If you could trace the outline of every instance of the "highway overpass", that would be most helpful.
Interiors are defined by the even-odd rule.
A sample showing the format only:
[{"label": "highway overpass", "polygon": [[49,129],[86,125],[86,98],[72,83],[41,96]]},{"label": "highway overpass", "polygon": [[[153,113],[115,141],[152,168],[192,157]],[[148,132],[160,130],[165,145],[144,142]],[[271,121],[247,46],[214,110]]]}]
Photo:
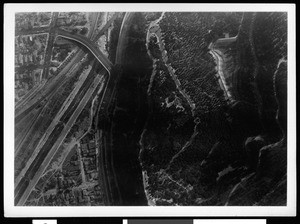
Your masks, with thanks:
[{"label": "highway overpass", "polygon": [[66,31],[62,30],[57,30],[56,32],[57,36],[61,36],[61,37],[75,41],[81,44],[87,48],[89,49],[89,50],[104,67],[107,71],[110,74],[112,66],[113,66],[112,64],[104,54],[97,48],[96,44],[87,38],[83,36],[81,36],[77,34],[72,34]]}]

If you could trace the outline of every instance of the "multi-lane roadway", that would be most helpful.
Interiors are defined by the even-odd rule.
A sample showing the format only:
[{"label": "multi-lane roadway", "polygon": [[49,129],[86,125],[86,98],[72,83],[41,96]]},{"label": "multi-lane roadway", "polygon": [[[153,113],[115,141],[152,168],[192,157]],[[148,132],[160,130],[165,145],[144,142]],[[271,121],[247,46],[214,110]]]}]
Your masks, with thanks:
[{"label": "multi-lane roadway", "polygon": [[[41,165],[42,166],[39,166],[38,170],[34,170],[34,169],[27,171],[28,172],[35,173],[33,177],[30,181],[28,186],[26,187],[24,192],[17,203],[17,205],[23,205],[26,201],[30,194],[33,188],[38,182],[38,181],[48,166],[50,162],[62,143],[68,133],[80,114],[87,103],[98,86],[102,81],[103,78],[105,74],[105,70],[102,70],[99,75],[97,75],[92,84],[84,96],[81,100],[75,111],[72,115],[68,121],[64,126],[64,127],[58,138],[55,142],[53,146],[49,149],[45,158],[39,158],[44,160],[43,161]],[[101,85],[100,88],[103,88],[103,85]]]},{"label": "multi-lane roadway", "polygon": [[98,48],[96,44],[85,37],[77,34],[72,34],[66,31],[57,29],[56,32],[57,36],[61,36],[61,37],[75,41],[85,46],[95,57],[104,67],[107,71],[108,72],[110,73],[112,66],[112,64],[107,58]]},{"label": "multi-lane roadway", "polygon": [[[93,33],[88,33],[88,37],[71,34],[65,31],[57,29],[55,26],[55,21],[57,18],[58,14],[52,14],[54,16],[48,29],[49,34],[48,43],[46,50],[44,74],[48,72],[47,67],[49,68],[52,50],[51,43],[53,44],[55,37],[60,36],[67,39],[75,41],[89,50],[103,67],[99,74],[94,79],[93,83],[89,88],[72,115],[67,122],[62,128],[61,132],[56,140],[50,150],[45,151],[45,147],[37,147],[34,154],[34,158],[31,158],[25,170],[17,177],[15,188],[15,203],[18,205],[23,205],[26,201],[35,185],[37,184],[40,178],[71,128],[93,93],[98,86],[102,91],[102,97],[99,107],[100,109],[103,103],[105,106],[104,110],[106,113],[113,96],[112,92],[115,88],[117,77],[117,73],[111,73],[112,64],[98,48],[95,43],[99,38],[110,26],[118,14],[114,14],[113,16],[93,39]],[[66,79],[67,74],[71,75],[72,71],[84,54],[81,50],[75,56],[57,76],[53,78],[47,87],[37,91],[36,95],[27,98],[26,102],[20,103],[16,114],[16,118],[20,118],[37,106],[37,103],[46,98],[50,98],[61,85],[62,81]],[[106,156],[106,164],[104,164],[107,169],[105,173],[106,185],[110,187],[107,190],[111,191],[112,188],[118,191],[116,180],[112,163],[113,157],[111,148],[106,145],[110,144],[105,142],[111,138],[104,138],[104,148],[102,153]],[[44,138],[40,140],[40,144],[48,142],[55,128],[60,125],[59,119],[57,117],[52,123],[46,132]],[[59,116],[67,111],[69,106],[70,101],[66,101],[62,110],[61,108],[62,113],[58,113]],[[102,78],[107,75],[108,73],[108,80],[103,80]],[[95,29],[96,20],[92,25],[92,29]],[[46,28],[38,30],[44,32]],[[98,18],[98,14],[93,16]],[[74,99],[76,94],[72,95]]]},{"label": "multi-lane roadway", "polygon": [[49,69],[51,61],[52,51],[53,46],[55,38],[55,27],[57,20],[59,12],[53,12],[51,22],[49,27],[49,31],[47,44],[45,53],[44,62],[44,66],[42,75],[43,79],[47,79],[48,77]]},{"label": "multi-lane roadway", "polygon": [[[47,28],[50,36],[51,33],[51,42],[49,37],[48,41],[48,45],[53,47],[53,43],[55,40],[56,36],[61,36],[67,39],[69,39],[81,44],[87,48],[106,69],[110,74],[112,64],[106,57],[97,47],[95,43],[104,32],[110,27],[112,23],[116,18],[118,14],[114,14],[114,15],[92,40],[89,40],[93,33],[96,28],[97,21],[93,21],[91,26],[93,30],[88,34],[88,38],[80,35],[71,34],[63,30],[57,29],[54,25],[58,15],[53,13],[56,19],[52,20],[50,28]],[[27,113],[37,105],[40,100],[45,98],[45,95],[40,93],[40,91],[45,92],[45,91],[49,92],[53,92],[56,90],[51,89],[48,84],[46,89],[38,88],[36,95],[29,94],[35,98],[28,97],[16,105],[15,120],[17,122]],[[76,56],[68,58],[68,62],[66,66],[78,63],[84,55],[77,52]],[[45,60],[45,68],[49,67],[51,59],[52,49],[51,47],[47,47],[48,51],[46,49]],[[68,68],[62,69],[52,82],[56,86],[63,82],[58,81],[58,79]],[[50,70],[46,70],[47,73]],[[95,17],[98,18],[98,16]]]},{"label": "multi-lane roadway", "polygon": [[[20,205],[24,204],[30,193],[43,171],[46,159],[50,160],[63,140],[82,110],[88,101],[91,95],[100,82],[103,82],[101,88],[103,88],[104,82],[101,77],[103,77],[107,72],[106,70],[110,71],[112,65],[97,48],[95,44],[87,38],[83,38],[80,36],[71,36],[67,33],[61,31],[60,35],[68,39],[71,39],[79,43],[89,49],[96,58],[103,66],[105,68],[100,71],[101,74],[97,76],[78,106],[65,126],[55,144],[50,150],[41,166],[38,168],[38,172],[36,172],[36,166],[30,164],[38,162],[33,157],[28,164],[29,164],[23,173],[16,178],[17,183],[15,187],[16,191],[15,192],[16,204]],[[49,96],[53,95],[65,78],[67,73],[71,72],[70,69],[74,68],[84,55],[82,51],[66,65],[66,66],[60,74],[53,78],[49,84],[53,84],[51,89],[48,84],[46,88],[42,88],[34,94],[30,94],[26,101],[19,103],[16,118],[21,117],[36,107],[37,103]],[[46,69],[51,60],[51,54],[52,48],[50,43],[53,43],[57,33],[57,30],[54,24],[57,17],[57,13],[54,13],[50,28],[47,28],[48,32],[52,34],[53,39],[49,40],[48,37],[48,46],[46,51],[45,64]],[[40,141],[46,142],[56,124],[53,124],[50,131],[45,133],[47,136]],[[39,155],[39,147],[38,146],[35,155]],[[91,27],[95,29],[96,20]],[[53,119],[54,123],[60,119]],[[99,31],[104,33],[104,28]],[[92,32],[87,36],[92,36],[93,32]],[[34,174],[33,179],[29,178]],[[114,20],[109,20],[110,24]],[[43,33],[47,29],[43,28]],[[106,23],[105,28],[109,27]],[[97,14],[95,18],[99,18]],[[45,158],[37,158],[40,160]],[[35,168],[35,169],[29,170],[31,168]]]},{"label": "multi-lane roadway", "polygon": [[35,148],[30,158],[26,163],[26,165],[23,169],[21,173],[19,174],[15,180],[15,185],[18,185],[20,181],[24,176],[27,171],[46,142],[49,137],[52,133],[58,123],[63,115],[65,114],[70,105],[77,95],[77,94],[79,90],[83,84],[89,73],[88,71],[82,73],[77,84],[73,90],[69,95],[56,115],[42,137],[39,141],[38,145]]}]

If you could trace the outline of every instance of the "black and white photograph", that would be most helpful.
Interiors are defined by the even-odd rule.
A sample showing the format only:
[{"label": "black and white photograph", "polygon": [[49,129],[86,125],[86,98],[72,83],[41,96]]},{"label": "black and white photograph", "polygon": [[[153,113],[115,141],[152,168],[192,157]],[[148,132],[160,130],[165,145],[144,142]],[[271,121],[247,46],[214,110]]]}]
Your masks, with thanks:
[{"label": "black and white photograph", "polygon": [[147,208],[158,215],[165,209],[164,216],[179,208],[190,209],[189,214],[217,215],[220,208],[221,214],[235,214],[237,208],[261,209],[263,215],[294,214],[296,207],[296,137],[295,29],[295,8],[291,5],[253,5],[165,4],[151,4],[152,8],[142,4],[61,4],[49,4],[17,4],[5,6],[4,15],[10,39],[5,38],[4,50],[7,57],[4,61],[5,129],[5,187],[10,197],[7,207],[15,209],[13,214],[18,216],[18,211],[33,211],[72,208],[73,212],[91,208],[103,216],[107,210],[121,207],[133,214],[141,208],[147,213]]}]

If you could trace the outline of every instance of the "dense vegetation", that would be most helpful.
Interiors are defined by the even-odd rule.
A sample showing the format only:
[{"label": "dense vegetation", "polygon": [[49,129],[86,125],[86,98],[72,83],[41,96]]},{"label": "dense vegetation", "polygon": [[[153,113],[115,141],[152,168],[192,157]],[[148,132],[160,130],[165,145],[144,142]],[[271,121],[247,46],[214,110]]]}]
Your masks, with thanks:
[{"label": "dense vegetation", "polygon": [[[149,99],[152,104],[152,111],[143,140],[143,169],[147,172],[149,179],[148,190],[153,201],[158,205],[224,205],[231,197],[231,189],[255,169],[259,159],[258,154],[260,148],[265,145],[273,143],[267,140],[262,144],[258,144],[254,150],[249,150],[250,136],[256,136],[263,133],[265,121],[261,114],[268,113],[270,120],[276,121],[275,116],[259,106],[260,95],[275,99],[272,79],[275,71],[273,70],[268,74],[261,74],[260,79],[255,78],[256,55],[251,48],[251,40],[253,36],[259,37],[255,28],[263,27],[265,33],[272,32],[273,26],[268,27],[268,22],[262,20],[266,17],[276,23],[281,22],[281,29],[287,25],[278,15],[272,16],[262,13],[254,25],[254,33],[250,29],[253,19],[252,14],[232,13],[166,13],[160,24],[168,57],[168,61],[173,68],[184,89],[196,105],[195,112],[192,116],[189,106],[179,92],[170,74],[161,60],[162,56],[157,45],[155,36],[150,39],[149,48],[152,56],[156,61],[156,70]],[[233,77],[237,80],[233,85],[236,94],[231,102],[225,100],[216,78],[215,62],[208,51],[208,44],[223,36],[225,32],[231,36],[239,35],[237,42],[228,52],[234,61]],[[258,184],[256,190],[262,194],[257,198],[250,194],[243,202],[232,199],[233,203],[254,204],[261,199],[268,191],[260,191],[262,185]],[[274,121],[267,131],[270,138],[278,139],[274,133]],[[258,47],[267,41],[263,39],[253,43]],[[278,57],[274,60],[266,60],[274,67],[278,61]],[[271,39],[278,40],[277,36],[266,34]],[[266,57],[270,53],[264,51],[260,57]],[[278,107],[273,104],[272,109],[275,113]],[[266,62],[262,61],[261,67],[265,66]],[[281,57],[282,52],[275,50]],[[277,46],[283,46],[279,40]],[[273,49],[270,43],[269,50]],[[261,88],[257,89],[258,84]]]}]

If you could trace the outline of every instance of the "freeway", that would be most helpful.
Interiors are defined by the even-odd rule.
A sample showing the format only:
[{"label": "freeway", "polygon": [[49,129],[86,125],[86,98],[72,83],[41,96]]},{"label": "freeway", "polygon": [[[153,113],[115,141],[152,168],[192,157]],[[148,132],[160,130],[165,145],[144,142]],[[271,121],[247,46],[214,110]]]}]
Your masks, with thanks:
[{"label": "freeway", "polygon": [[99,150],[100,154],[99,156],[100,162],[100,166],[99,170],[101,171],[101,175],[102,179],[101,180],[103,183],[106,199],[108,205],[115,205],[115,198],[114,193],[112,189],[113,183],[112,184],[113,179],[111,176],[112,171],[112,167],[107,155],[107,150],[105,150],[106,140],[106,139],[104,136],[105,133],[101,130],[100,130],[98,139],[101,139],[101,142],[99,146]]},{"label": "freeway", "polygon": [[92,38],[92,41],[95,42],[104,34],[114,21],[117,17],[118,15],[118,13],[115,13],[109,21],[107,21],[107,23],[105,25],[99,32],[96,36]]},{"label": "freeway", "polygon": [[33,35],[45,33],[49,33],[50,28],[49,26],[47,27],[41,27],[35,28],[28,30],[17,31],[15,32],[15,36],[24,35]]},{"label": "freeway", "polygon": [[[49,89],[44,89],[42,90],[47,90],[45,94],[47,95],[43,94],[40,96],[39,101],[49,98],[54,94],[55,94],[56,90],[66,81],[68,76],[72,75],[72,71],[82,64],[78,63],[71,66],[73,64],[69,64],[68,67],[70,67],[70,69],[67,74],[63,74],[63,75],[60,79],[57,75],[54,79],[58,78],[59,79],[50,85],[54,86]],[[28,132],[22,137],[22,135],[20,138],[19,143],[16,148],[16,152],[15,156],[17,156],[19,151],[23,148],[24,148],[23,144],[26,143],[28,136],[32,136],[32,133],[36,133],[36,130],[33,128],[36,127],[37,122],[40,122],[39,119],[44,113],[44,111],[48,106],[50,102],[50,101],[43,105],[42,110],[38,113],[37,118],[33,121],[31,122],[33,123],[30,128]],[[36,108],[37,103],[39,102],[33,102],[33,104],[27,111],[31,111],[31,108]],[[18,123],[16,122],[16,125],[19,126],[23,123]],[[82,54],[83,55],[85,53],[81,52],[80,51],[79,55]],[[27,113],[25,110],[23,114],[27,115]],[[34,141],[34,138],[31,140]],[[42,95],[44,98],[41,97]],[[22,120],[26,118],[21,119]]]},{"label": "freeway", "polygon": [[[97,47],[96,45],[87,38],[79,35],[73,35],[65,31],[61,30],[57,30],[58,37],[59,36],[61,36],[68,39],[73,40],[82,44],[88,48],[96,58],[105,68],[108,72],[110,75],[112,64],[106,57]],[[44,96],[43,92],[45,92],[45,89],[42,89],[42,93],[38,93],[39,98],[37,99],[36,100],[36,95],[32,103],[30,103],[27,101],[22,101],[18,106],[16,109],[16,113],[15,117],[18,121],[18,117],[25,113],[29,112],[40,100],[44,99],[45,95]],[[78,56],[69,64],[75,64],[79,61],[79,57]],[[52,92],[53,91],[48,85],[48,89],[47,87],[46,90],[50,90],[51,91],[46,91],[46,93]],[[50,62],[50,57],[47,63],[46,62],[46,67],[49,66]],[[56,85],[56,81],[52,83]],[[19,108],[21,107],[21,108],[18,112],[18,108]]]},{"label": "freeway", "polygon": [[[43,108],[35,108],[34,110],[30,111],[18,125],[15,125],[15,155],[17,155],[18,154],[21,147],[21,144],[23,144],[24,140],[29,136],[30,132],[33,128],[36,120],[42,109]],[[16,131],[17,130],[19,131]]]},{"label": "freeway", "polygon": [[97,130],[95,134],[95,140],[97,147],[99,150],[98,161],[99,167],[98,172],[99,170],[99,180],[101,183],[101,184],[103,187],[105,199],[105,204],[108,205],[112,205],[113,203],[113,199],[112,192],[110,189],[110,185],[108,180],[107,169],[107,164],[105,159],[106,159],[105,151],[103,148],[103,139],[104,141],[103,135],[103,131],[101,130]]},{"label": "freeway", "polygon": [[15,31],[15,36],[24,35],[32,35],[36,34],[47,33],[52,32],[49,30],[55,26],[57,18],[58,18],[58,12],[53,12],[51,16],[51,20],[49,25],[44,26],[40,27],[36,27],[29,30],[23,30]]},{"label": "freeway", "polygon": [[31,99],[35,96],[35,94],[39,92],[44,86],[46,82],[44,79],[38,86],[34,87],[31,89],[30,90],[27,94],[22,97],[20,101],[18,101],[15,105],[15,109],[17,109],[23,106]]},{"label": "freeway", "polygon": [[38,144],[35,148],[30,158],[26,163],[26,165],[18,176],[15,180],[15,186],[17,186],[28,170],[34,160],[35,160],[41,149],[44,145],[55,128],[57,124],[61,118],[65,113],[76,96],[79,90],[83,84],[89,73],[89,71],[87,72],[83,72],[79,78],[77,84],[66,100],[49,126],[40,140]]},{"label": "freeway", "polygon": [[[37,183],[39,179],[44,172],[53,157],[59,148],[66,136],[84,108],[92,95],[100,83],[102,82],[100,88],[103,88],[103,78],[105,74],[105,72],[103,69],[97,77],[96,77],[88,90],[84,96],[81,100],[78,106],[67,123],[64,127],[59,137],[51,148],[47,154],[47,155],[43,160],[42,164],[36,172],[34,171],[36,170],[31,170],[31,172],[35,172],[35,174],[32,180],[29,180],[29,185],[25,188],[24,192],[17,203],[17,205],[24,205],[32,190]],[[22,193],[21,189],[18,193]],[[28,178],[24,177],[26,181],[26,179]]]},{"label": "freeway", "polygon": [[[45,55],[45,66],[49,68],[49,66],[51,62],[51,54],[53,46],[53,44],[55,41],[56,36],[54,35],[56,30],[55,26],[58,15],[58,13],[54,11],[51,22],[49,27],[38,28],[28,31],[29,35],[33,34],[37,32],[41,32],[41,30],[44,32],[48,32],[49,34],[48,43]],[[29,92],[29,94],[16,104],[15,108],[17,109],[27,104],[29,99],[44,86],[45,82],[46,81],[44,81],[42,86],[38,88],[34,91]],[[91,29],[89,30],[88,37],[92,36],[94,32],[99,13],[92,13],[92,20]],[[74,54],[78,54],[78,50],[77,49],[69,55],[61,64],[58,68],[58,72],[60,73],[60,69],[64,67],[66,63],[71,62],[70,60],[76,55]],[[78,55],[76,58],[80,57],[81,59],[83,56],[81,53],[79,57]],[[24,33],[19,34],[24,36]],[[76,62],[71,61],[75,64]],[[46,73],[49,70],[47,69]],[[45,69],[43,69],[44,73]],[[51,35],[51,40],[50,38]],[[46,57],[47,54],[47,59]]]},{"label": "freeway", "polygon": [[[101,139],[101,144],[99,144],[99,147],[101,163],[102,176],[103,176],[102,180],[105,188],[106,196],[108,203],[114,205],[122,204],[122,197],[120,191],[118,182],[114,166],[113,157],[113,146],[111,133],[112,129],[110,127],[106,127],[110,132],[104,130],[96,134],[98,135],[96,139]],[[96,120],[96,124],[98,124],[98,118],[100,115],[100,113],[104,113],[107,117],[109,113],[108,109],[111,104],[116,92],[115,89],[117,84],[120,77],[120,71],[113,71],[108,77],[108,81],[106,82],[102,97],[100,102],[97,116]],[[117,53],[116,64],[120,65],[123,53],[128,40],[126,37],[128,33],[130,20],[131,20],[133,13],[126,13],[123,19],[120,31],[118,44],[117,49]]]},{"label": "freeway", "polygon": [[[96,40],[92,41],[91,42],[88,38],[78,35],[73,35],[65,31],[61,30],[55,28],[55,22],[57,18],[58,14],[53,14],[54,18],[51,22],[50,30],[49,35],[49,39],[51,38],[51,41],[49,40],[47,48],[49,52],[48,53],[46,49],[45,58],[45,69],[43,70],[43,74],[47,73],[48,75],[48,69],[51,62],[51,53],[53,45],[53,43],[52,39],[55,38],[56,34],[65,38],[76,41],[76,42],[80,43],[89,49],[100,63],[104,66],[109,73],[111,69],[112,65],[111,63],[106,57],[97,47],[94,42]],[[40,100],[44,98],[43,94],[37,94],[42,96],[36,100],[32,100],[34,101],[32,103],[28,103],[28,99],[24,101],[20,102],[16,109],[16,111],[15,120],[18,121],[18,117],[25,112],[29,112],[28,110],[32,109]],[[115,17],[113,17],[101,30],[99,33],[103,33],[111,24],[114,21]],[[81,57],[83,56],[76,56],[75,59],[69,62],[73,62],[68,64],[73,64],[78,62],[79,57],[83,58]],[[95,28],[96,21],[93,21],[92,27],[93,31],[88,36],[92,36],[93,33]],[[18,107],[22,107],[20,111],[18,111]],[[97,17],[98,19],[98,14]]]},{"label": "freeway", "polygon": [[[37,167],[30,170],[23,175],[19,176],[16,180],[19,184],[15,193],[15,198],[18,205],[25,203],[32,189],[36,184],[46,168],[47,161],[49,162],[59,147],[72,125],[76,120],[79,115],[81,110],[84,108],[83,103],[87,103],[87,98],[90,93],[90,97],[92,93],[101,80],[96,77],[95,82],[98,80],[98,84],[91,87],[86,94],[65,126],[59,138],[49,152],[39,168],[35,165],[31,167]],[[69,75],[77,64],[80,58],[84,56],[82,50],[81,53],[71,60],[71,63],[68,63],[59,74],[51,80],[51,84],[47,86],[47,88],[42,89],[33,99],[30,97],[25,101],[23,101],[19,111],[16,114],[16,121],[36,106],[42,100],[53,95],[57,89],[61,84]],[[103,55],[94,42],[98,35],[102,34],[111,24],[115,18],[114,16],[100,31],[96,37],[95,40],[91,41],[87,38],[79,35],[73,35],[67,32],[60,30],[54,28],[55,24],[49,28],[52,32],[52,37],[49,30],[49,37],[53,38],[57,35],[77,42],[89,49],[90,51],[108,72],[108,76],[111,81],[107,82],[101,84],[101,89],[105,87],[105,94],[102,96],[106,95],[107,86],[115,86],[115,80],[110,77],[110,73],[112,65],[110,61]],[[47,68],[47,63],[50,63],[52,46],[49,43],[53,43],[52,39],[48,39],[48,44],[47,49],[49,49],[50,54],[46,53],[45,60],[46,70]],[[35,160],[31,158],[34,163],[39,163],[41,158]],[[30,180],[30,176],[34,175],[34,179]],[[103,69],[101,73],[105,74],[106,73]],[[51,136],[46,131],[46,135]],[[37,172],[34,171],[38,168]],[[30,102],[26,101],[30,100]],[[74,119],[74,121],[70,123]]]},{"label": "freeway", "polygon": [[[111,93],[110,89],[113,89],[116,85],[117,82],[116,81],[118,77],[118,73],[114,72],[111,73],[109,73],[108,79],[105,84],[105,88],[104,90],[99,104],[98,111],[96,118],[96,127],[98,124],[98,119],[100,110],[103,110],[103,104],[106,105],[108,105],[108,103],[104,102],[107,97],[108,94],[110,98],[111,97]],[[100,37],[104,33],[106,29],[108,29],[111,24],[115,19],[117,17],[117,13],[116,12],[113,16],[99,32],[97,36],[95,37],[93,41],[97,41]],[[124,37],[124,34],[123,34],[119,36],[119,39]],[[126,14],[132,14],[130,13],[126,13],[125,15],[126,17]],[[103,111],[107,111],[107,107],[106,106],[106,110]],[[125,31],[121,32],[119,33],[125,33],[123,32]],[[119,44],[118,42],[118,46],[120,46]],[[119,30],[122,31],[123,29]],[[123,20],[124,22],[124,19]],[[120,50],[119,51],[120,53]]]},{"label": "freeway", "polygon": [[122,59],[125,56],[123,55],[125,51],[123,50],[125,49],[128,42],[128,37],[127,39],[129,28],[130,28],[130,24],[133,17],[134,13],[130,12],[126,12],[121,25],[118,41],[117,51],[116,54],[116,64],[120,64]]},{"label": "freeway", "polygon": [[[125,47],[128,42],[128,38],[126,38],[129,28],[129,23],[130,23],[134,13],[130,12],[126,12],[124,17],[122,23],[119,35],[118,43],[117,47],[116,60],[115,64],[117,65],[121,65],[121,61],[123,56],[124,56],[124,51]],[[105,87],[104,93],[99,106],[102,110],[105,106],[105,108],[104,110],[106,114],[108,111],[108,107],[114,95],[116,86],[119,78],[119,71],[115,71],[117,72],[113,72],[109,75],[107,83]],[[107,103],[106,101],[103,108],[102,106],[104,99],[107,98],[107,95],[109,99]]]},{"label": "freeway", "polygon": [[66,31],[57,29],[56,32],[57,36],[60,36],[77,42],[81,44],[87,48],[96,58],[104,67],[109,73],[111,72],[112,64],[104,54],[100,51],[95,43],[91,41],[87,38],[86,37],[75,34],[72,34]]},{"label": "freeway", "polygon": [[52,54],[52,50],[55,39],[55,27],[59,12],[54,12],[52,16],[51,22],[50,24],[50,28],[48,36],[48,41],[45,53],[44,62],[44,67],[42,75],[43,79],[47,79],[48,78],[49,68],[51,61]]},{"label": "freeway", "polygon": [[62,70],[59,74],[49,81],[48,82],[46,87],[41,89],[34,97],[29,99],[31,101],[23,102],[20,104],[23,106],[19,106],[19,107],[15,109],[15,121],[16,123],[26,114],[30,111],[37,106],[37,104],[43,100],[48,98],[63,84],[65,79],[70,76],[75,69],[77,69],[78,65],[79,62],[84,55],[84,51],[80,51],[78,55],[69,62]]},{"label": "freeway", "polygon": [[98,18],[100,14],[99,12],[91,12],[91,23],[87,36],[89,39],[94,35],[94,31],[95,31],[98,19]]},{"label": "freeway", "polygon": [[15,106],[15,111],[19,111],[22,106],[26,105],[28,106],[29,101],[32,100],[38,96],[39,96],[40,92],[44,91],[43,87],[44,87],[46,83],[52,85],[51,82],[56,81],[54,80],[58,81],[58,78],[62,76],[70,67],[73,63],[69,63],[72,62],[76,63],[80,60],[74,60],[74,56],[77,54],[81,54],[83,56],[84,55],[82,51],[80,52],[79,48],[75,48],[65,59],[57,68],[57,69],[55,73],[57,74],[55,77],[55,78],[47,80],[42,80],[42,82],[38,87],[31,89],[20,101],[19,100]]},{"label": "freeway", "polygon": [[[99,148],[99,153],[100,167],[99,172],[104,189],[105,192],[106,202],[108,205],[112,205],[119,204],[122,200],[116,177],[114,168],[113,163],[113,154],[111,144],[112,144],[111,139],[108,132],[107,134],[105,130],[98,130],[95,134],[95,138]],[[102,112],[106,116],[108,116],[108,108],[111,102],[114,95],[113,93],[119,77],[119,71],[115,71],[109,74],[108,79],[105,83],[104,91],[100,100],[96,116],[95,122],[95,126],[98,127],[99,121],[99,117]],[[122,35],[119,35],[119,37],[124,38],[124,29],[123,29]],[[105,26],[102,30],[109,27],[110,26]],[[100,38],[101,30],[98,35]],[[113,17],[110,21],[113,21]],[[96,41],[98,37],[95,38]]]},{"label": "freeway", "polygon": [[[51,80],[51,84],[46,87],[48,88],[43,89],[37,94],[36,94],[32,100],[29,96],[26,101],[22,101],[18,106],[16,109],[15,123],[17,123],[27,116],[23,116],[30,112],[31,110],[37,106],[40,101],[50,97],[54,94],[57,88],[64,82],[65,78],[68,74],[72,73],[72,70],[74,70],[74,66],[77,67],[79,59],[83,57],[83,53],[81,50],[77,56],[69,63],[63,69],[55,78]],[[18,154],[19,150],[23,143],[29,135],[33,131],[32,129],[33,125],[31,125],[28,132],[24,135],[20,137],[19,138],[18,143],[18,147],[15,149]],[[64,72],[66,72],[70,67],[70,65],[74,65],[71,67],[71,71],[69,71],[65,76]],[[96,20],[92,25],[93,29],[95,29]],[[19,107],[21,110],[17,111]],[[35,121],[31,122],[35,124]],[[29,103],[28,100],[31,99]],[[91,34],[92,35],[93,31]]]},{"label": "freeway", "polygon": [[[118,121],[116,124],[113,120],[108,132],[107,131],[106,142],[105,148],[112,164],[114,177],[118,187],[118,192],[120,196],[120,203],[123,205],[129,205],[133,204],[140,205],[146,205],[146,199],[143,186],[139,179],[141,177],[141,168],[137,158],[137,152],[135,146],[136,142],[130,142],[131,137],[125,136],[125,133],[119,130]],[[116,65],[126,68],[127,61],[125,52],[126,52],[130,39],[130,29],[133,25],[135,12],[126,12],[121,25],[118,41],[116,56]],[[109,103],[110,104],[114,105],[117,97],[114,93],[118,94],[115,85]],[[122,146],[116,141],[127,142],[127,145]],[[121,71],[117,79],[121,79],[121,75],[127,74]],[[130,131],[130,136],[133,136],[134,131]],[[113,113],[116,113],[116,108]]]}]

